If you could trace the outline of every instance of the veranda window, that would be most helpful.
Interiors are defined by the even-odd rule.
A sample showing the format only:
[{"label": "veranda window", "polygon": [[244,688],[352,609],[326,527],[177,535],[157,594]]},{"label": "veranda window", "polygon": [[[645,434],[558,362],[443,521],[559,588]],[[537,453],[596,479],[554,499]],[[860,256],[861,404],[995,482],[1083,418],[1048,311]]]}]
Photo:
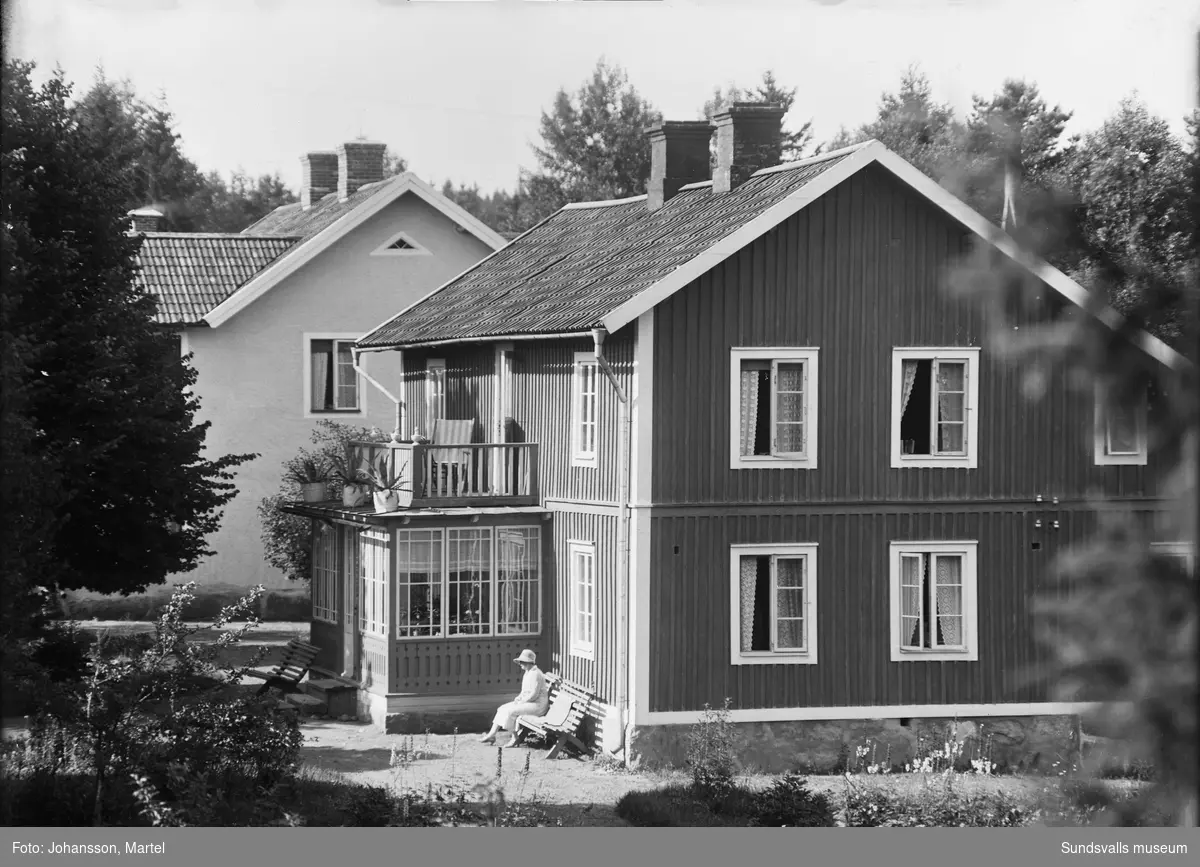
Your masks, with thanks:
[{"label": "veranda window", "polygon": [[366,530],[361,533],[359,543],[360,601],[360,626],[363,631],[378,635],[388,635],[388,586],[389,564],[388,538],[386,532],[378,530]]},{"label": "veranda window", "polygon": [[397,576],[396,635],[400,638],[539,634],[540,630],[541,552],[539,527],[460,528],[398,531],[397,536]]}]

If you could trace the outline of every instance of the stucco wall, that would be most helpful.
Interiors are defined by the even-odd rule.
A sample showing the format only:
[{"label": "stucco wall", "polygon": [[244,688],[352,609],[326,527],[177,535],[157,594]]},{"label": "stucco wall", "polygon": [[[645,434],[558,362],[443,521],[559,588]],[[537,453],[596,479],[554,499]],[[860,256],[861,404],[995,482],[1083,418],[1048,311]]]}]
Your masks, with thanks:
[{"label": "stucco wall", "polygon": [[[171,577],[170,582],[199,581],[201,593],[247,587],[260,583],[269,588],[303,590],[264,562],[256,505],[279,488],[282,463],[309,441],[319,419],[305,416],[305,333],[324,332],[360,336],[486,256],[492,249],[410,193],[385,208],[218,328],[188,328],[185,345],[199,374],[195,388],[202,402],[197,421],[212,421],[205,444],[209,455],[255,452],[261,456],[236,470],[237,497],[226,507],[220,530],[207,540],[216,553],[193,572]],[[337,413],[333,420],[393,430],[396,408],[381,392],[364,382],[366,413]],[[366,354],[364,368],[395,395],[400,393],[398,353]],[[401,230],[432,253],[428,256],[371,256],[371,252]],[[128,599],[133,616],[140,616],[145,600]],[[87,600],[79,597],[74,606],[86,616]]]}]

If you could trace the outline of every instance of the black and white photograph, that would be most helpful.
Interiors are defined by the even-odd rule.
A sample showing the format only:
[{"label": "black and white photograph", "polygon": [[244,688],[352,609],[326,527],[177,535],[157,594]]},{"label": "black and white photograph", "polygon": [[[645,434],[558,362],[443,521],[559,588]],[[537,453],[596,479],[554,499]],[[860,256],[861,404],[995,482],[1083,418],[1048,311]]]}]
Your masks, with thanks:
[{"label": "black and white photograph", "polygon": [[[7,0],[3,16],[0,609],[0,824],[14,830],[10,863],[183,863],[183,839],[236,848],[245,837],[173,837],[195,828],[358,828],[357,836],[264,844],[262,865],[396,856],[394,828],[626,828],[593,843],[505,843],[524,863],[647,861],[638,828],[800,828],[770,858],[850,861],[858,827],[1015,828],[1014,845],[955,850],[933,829],[924,863],[1181,862],[1200,849],[1196,537],[1200,398],[1200,6],[1178,0]],[[443,849],[444,831],[405,832],[436,860],[497,859],[506,848]],[[869,836],[861,858],[920,857],[921,838]],[[730,863],[767,832],[742,832],[685,863]]]}]

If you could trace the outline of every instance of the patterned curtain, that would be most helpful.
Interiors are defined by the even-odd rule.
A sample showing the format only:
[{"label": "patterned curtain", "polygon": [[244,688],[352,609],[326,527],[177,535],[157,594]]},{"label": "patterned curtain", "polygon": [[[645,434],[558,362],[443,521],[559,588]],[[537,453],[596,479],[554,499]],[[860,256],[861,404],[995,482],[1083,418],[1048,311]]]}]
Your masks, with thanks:
[{"label": "patterned curtain", "polygon": [[961,616],[962,612],[961,559],[957,557],[939,557],[937,561],[936,578],[937,587],[936,600],[939,630],[941,634],[943,644],[953,646],[962,645]]},{"label": "patterned curtain", "polygon": [[757,370],[743,370],[741,372],[741,408],[740,451],[741,455],[754,455],[754,450],[758,419],[759,389],[759,376]]},{"label": "patterned curtain", "polygon": [[[902,646],[909,647],[918,647],[922,646],[921,625],[922,558],[905,556],[901,558],[901,612]],[[902,637],[906,631],[908,635],[907,639]]]},{"label": "patterned curtain", "polygon": [[741,651],[746,652],[752,650],[756,587],[758,575],[758,561],[756,557],[750,556],[745,556],[740,558],[741,635]]},{"label": "patterned curtain", "polygon": [[910,398],[917,371],[917,362],[914,360],[904,360],[902,366],[903,375],[902,392],[902,399],[900,411],[902,416],[905,411]]},{"label": "patterned curtain", "polygon": [[312,410],[320,410],[325,409],[327,387],[330,362],[330,353],[314,350],[312,354],[312,369],[311,392]]}]

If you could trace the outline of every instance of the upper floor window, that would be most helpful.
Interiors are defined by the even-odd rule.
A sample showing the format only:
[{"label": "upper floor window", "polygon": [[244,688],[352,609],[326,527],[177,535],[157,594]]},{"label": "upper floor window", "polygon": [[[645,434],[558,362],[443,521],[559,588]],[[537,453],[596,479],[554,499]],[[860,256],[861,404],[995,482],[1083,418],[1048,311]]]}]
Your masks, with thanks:
[{"label": "upper floor window", "polygon": [[446,365],[444,359],[429,358],[426,362],[426,388],[427,422],[431,436],[435,420],[446,418]]},{"label": "upper floor window", "polygon": [[966,661],[978,659],[977,599],[977,541],[955,541],[951,542],[896,542],[891,544],[890,595],[892,661]]},{"label": "upper floor window", "polygon": [[816,606],[817,544],[773,544],[769,545],[734,545],[731,549],[731,603],[733,612],[731,638],[731,661],[733,665],[796,663],[816,664],[817,660],[816,633]]},{"label": "upper floor window", "polygon": [[810,348],[764,348],[760,349],[732,349],[731,354],[731,468],[778,467],[813,468],[817,467],[817,386],[818,350]]},{"label": "upper floor window", "polygon": [[361,413],[365,410],[361,377],[355,368],[352,348],[355,335],[344,334],[334,335],[307,334],[305,338],[307,364],[305,370],[306,416],[337,413]]},{"label": "upper floor window", "polygon": [[1122,405],[1115,400],[1106,401],[1098,388],[1096,396],[1095,423],[1095,456],[1094,461],[1096,465],[1146,465],[1148,458],[1147,429],[1147,403],[1144,396],[1142,400],[1132,406]]},{"label": "upper floor window", "polygon": [[893,364],[891,445],[893,468],[916,466],[977,468],[978,464],[978,433],[979,349],[970,347],[894,349]]},{"label": "upper floor window", "polygon": [[421,245],[405,232],[401,231],[394,235],[372,252],[372,256],[424,256],[431,255],[430,251]]},{"label": "upper floor window", "polygon": [[598,364],[594,354],[585,352],[575,353],[572,393],[572,464],[582,466],[595,466],[597,458],[598,401]]}]

